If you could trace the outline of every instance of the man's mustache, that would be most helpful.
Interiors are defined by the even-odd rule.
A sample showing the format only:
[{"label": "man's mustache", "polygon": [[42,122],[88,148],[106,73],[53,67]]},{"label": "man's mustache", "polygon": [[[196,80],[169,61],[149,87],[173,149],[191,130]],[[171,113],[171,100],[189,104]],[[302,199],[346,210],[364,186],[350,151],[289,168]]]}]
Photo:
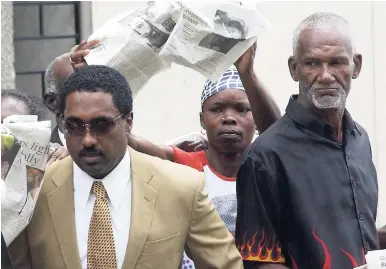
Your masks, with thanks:
[{"label": "man's mustache", "polygon": [[94,156],[102,156],[104,155],[103,151],[99,150],[95,148],[85,148],[80,151],[79,156],[83,156],[87,157]]},{"label": "man's mustache", "polygon": [[317,85],[319,86],[313,86],[312,89],[315,90],[325,90],[332,89],[341,90],[342,88],[343,87],[337,86],[332,86],[328,85],[330,86],[325,85],[327,86],[321,85]]}]

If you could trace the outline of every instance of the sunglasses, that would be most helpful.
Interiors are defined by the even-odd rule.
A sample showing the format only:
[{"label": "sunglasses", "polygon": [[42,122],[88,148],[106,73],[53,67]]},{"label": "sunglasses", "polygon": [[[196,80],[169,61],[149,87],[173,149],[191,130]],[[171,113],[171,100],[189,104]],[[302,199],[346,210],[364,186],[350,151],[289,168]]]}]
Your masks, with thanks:
[{"label": "sunglasses", "polygon": [[85,134],[86,130],[90,131],[92,134],[97,135],[103,135],[107,134],[113,129],[114,129],[116,122],[119,118],[123,116],[123,114],[120,114],[119,116],[114,119],[95,119],[91,120],[88,124],[75,121],[76,120],[66,120],[62,119],[64,126],[65,131],[70,134],[76,136],[82,136]]}]

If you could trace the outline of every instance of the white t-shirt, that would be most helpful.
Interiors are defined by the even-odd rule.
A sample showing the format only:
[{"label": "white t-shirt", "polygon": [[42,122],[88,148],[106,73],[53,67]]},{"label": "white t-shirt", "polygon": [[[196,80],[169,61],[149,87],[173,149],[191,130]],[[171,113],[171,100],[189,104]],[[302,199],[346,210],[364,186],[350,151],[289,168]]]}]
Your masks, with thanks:
[{"label": "white t-shirt", "polygon": [[[208,165],[204,166],[205,182],[205,189],[208,193],[208,195],[229,231],[234,235],[235,229],[237,209],[236,182],[234,178],[227,178],[220,175],[211,170],[211,169]],[[181,265],[181,269],[194,269],[195,267],[193,261],[184,253],[183,260]]]}]

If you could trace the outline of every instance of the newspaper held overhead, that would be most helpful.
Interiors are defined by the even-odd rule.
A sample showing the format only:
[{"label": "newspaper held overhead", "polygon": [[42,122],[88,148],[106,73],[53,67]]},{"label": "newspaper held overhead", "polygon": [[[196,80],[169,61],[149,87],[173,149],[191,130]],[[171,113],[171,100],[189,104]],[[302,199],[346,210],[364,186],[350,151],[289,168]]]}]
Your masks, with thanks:
[{"label": "newspaper held overhead", "polygon": [[193,69],[210,79],[216,80],[252,45],[267,27],[268,23],[258,11],[254,5],[242,5],[238,3],[227,1],[194,1],[184,2],[169,0],[148,1],[142,8],[122,14],[110,20],[100,27],[88,40],[100,40],[99,44],[84,58],[89,65],[97,64],[110,66],[121,72],[127,79],[135,96],[151,77],[169,68],[173,62]]},{"label": "newspaper held overhead", "polygon": [[[19,116],[11,116],[4,119],[2,126],[2,180],[4,180],[5,188],[6,192],[1,204],[1,224],[2,232],[7,246],[22,232],[30,221],[38,196],[40,190],[50,148],[51,121],[46,121],[38,122],[37,116],[25,115]],[[3,169],[6,170],[3,175]]]}]

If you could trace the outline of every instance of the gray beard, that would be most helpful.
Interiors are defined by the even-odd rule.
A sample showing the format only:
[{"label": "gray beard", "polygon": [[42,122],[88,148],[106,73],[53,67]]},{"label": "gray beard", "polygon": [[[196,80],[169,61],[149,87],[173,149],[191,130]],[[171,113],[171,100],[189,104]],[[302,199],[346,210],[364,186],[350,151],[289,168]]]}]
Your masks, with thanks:
[{"label": "gray beard", "polygon": [[339,89],[337,95],[333,96],[322,96],[318,97],[313,90],[308,91],[309,98],[312,102],[313,105],[317,108],[321,110],[332,109],[336,109],[343,108],[345,105],[347,96],[345,91],[343,89]]}]

